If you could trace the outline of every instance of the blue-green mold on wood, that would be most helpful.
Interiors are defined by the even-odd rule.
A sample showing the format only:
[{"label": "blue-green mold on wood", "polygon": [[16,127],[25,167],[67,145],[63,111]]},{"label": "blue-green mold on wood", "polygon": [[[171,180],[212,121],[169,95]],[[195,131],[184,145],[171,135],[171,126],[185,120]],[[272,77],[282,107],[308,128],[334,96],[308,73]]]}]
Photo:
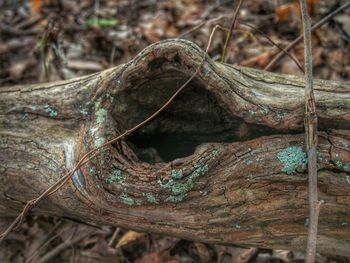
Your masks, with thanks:
[{"label": "blue-green mold on wood", "polygon": [[50,105],[46,104],[45,106],[44,104],[44,111],[49,114],[50,117],[52,118],[56,118],[58,114],[57,110],[56,110],[52,107]]},{"label": "blue-green mold on wood", "polygon": [[[181,173],[181,177],[179,176],[179,172],[174,172],[174,170],[171,171],[171,177],[175,179],[170,179],[166,182],[165,183],[160,180],[158,180],[158,182],[162,188],[171,190],[174,195],[180,195],[185,194],[191,190],[193,188],[195,180],[199,177],[206,174],[208,171],[208,164],[201,165],[197,164],[196,164],[194,170],[188,178],[183,182],[178,182],[177,179],[181,179],[182,177],[182,171]],[[177,178],[172,177],[172,175],[176,175],[176,176],[180,177],[176,179]]]},{"label": "blue-green mold on wood", "polygon": [[147,193],[142,194],[145,196],[146,196],[147,202],[153,204],[157,204],[158,202],[157,198],[156,197],[153,193],[149,192]]},{"label": "blue-green mold on wood", "polygon": [[336,161],[333,161],[336,166],[346,172],[350,172],[350,163],[346,163],[339,160],[334,160]]},{"label": "blue-green mold on wood", "polygon": [[97,148],[103,145],[106,141],[104,138],[98,137],[95,139],[95,147]]},{"label": "blue-green mold on wood", "polygon": [[302,147],[291,146],[277,153],[277,157],[279,161],[283,164],[283,169],[281,170],[289,175],[290,175],[294,174],[298,168],[305,169],[308,161],[307,156]]},{"label": "blue-green mold on wood", "polygon": [[182,179],[183,175],[183,173],[181,169],[179,170],[173,169],[171,172],[171,178],[174,179]]},{"label": "blue-green mold on wood", "polygon": [[[167,202],[171,202],[176,203],[183,201],[189,191],[191,191],[194,186],[195,181],[200,177],[207,174],[209,170],[209,166],[207,162],[211,159],[217,159],[220,154],[218,150],[214,149],[214,150],[200,161],[194,165],[194,168],[190,175],[184,178],[184,172],[190,168],[185,167],[180,169],[172,169],[170,173],[170,179],[162,181],[163,180],[158,180],[158,184],[159,184],[161,188],[170,190],[172,194],[164,200]],[[207,194],[207,192],[204,193]]]},{"label": "blue-green mold on wood", "polygon": [[130,205],[130,206],[135,204],[136,203],[134,199],[128,195],[127,194],[123,194],[119,196],[119,200],[125,204]]},{"label": "blue-green mold on wood", "polygon": [[106,110],[102,108],[100,110],[99,108],[96,112],[96,120],[98,124],[102,124],[104,122],[107,115],[107,110]]},{"label": "blue-green mold on wood", "polygon": [[113,170],[112,174],[107,178],[105,179],[106,183],[111,184],[115,182],[116,182],[122,185],[125,185],[125,176],[123,176],[121,170],[117,169],[116,169],[114,170]]}]

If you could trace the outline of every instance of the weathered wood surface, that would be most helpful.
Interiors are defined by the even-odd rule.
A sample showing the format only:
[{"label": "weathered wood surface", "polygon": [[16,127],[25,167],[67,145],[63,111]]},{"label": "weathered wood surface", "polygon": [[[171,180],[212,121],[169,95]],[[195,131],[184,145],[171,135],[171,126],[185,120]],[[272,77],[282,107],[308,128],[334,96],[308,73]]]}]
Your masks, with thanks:
[{"label": "weathered wood surface", "polygon": [[[308,207],[306,166],[307,162],[304,147],[303,120],[303,96],[304,82],[301,78],[221,64],[207,58],[201,72],[170,106],[153,121],[126,139],[104,150],[94,159],[77,171],[71,182],[34,209],[34,213],[59,215],[97,224],[114,224],[132,229],[215,243],[304,250],[306,242]],[[177,40],[169,40],[149,46],[129,63],[102,72],[71,80],[37,85],[0,88],[0,216],[17,215],[27,200],[36,197],[71,169],[84,153],[134,126],[158,109],[197,68],[204,54],[198,47],[189,42]],[[323,253],[350,255],[350,84],[331,81],[315,80],[315,93],[320,126],[319,139],[319,197],[325,201],[320,214],[318,249]]]}]

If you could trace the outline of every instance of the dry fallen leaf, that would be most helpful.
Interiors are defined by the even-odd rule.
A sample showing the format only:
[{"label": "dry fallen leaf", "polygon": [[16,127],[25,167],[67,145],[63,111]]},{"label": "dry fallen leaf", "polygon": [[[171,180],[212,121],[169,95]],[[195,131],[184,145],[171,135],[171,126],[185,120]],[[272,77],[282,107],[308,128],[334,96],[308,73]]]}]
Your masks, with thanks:
[{"label": "dry fallen leaf", "polygon": [[146,235],[145,233],[140,233],[133,231],[129,231],[121,237],[116,246],[116,248],[119,248],[128,244]]},{"label": "dry fallen leaf", "polygon": [[33,0],[31,1],[32,9],[32,15],[36,15],[39,14],[44,3],[44,1],[42,0]]}]

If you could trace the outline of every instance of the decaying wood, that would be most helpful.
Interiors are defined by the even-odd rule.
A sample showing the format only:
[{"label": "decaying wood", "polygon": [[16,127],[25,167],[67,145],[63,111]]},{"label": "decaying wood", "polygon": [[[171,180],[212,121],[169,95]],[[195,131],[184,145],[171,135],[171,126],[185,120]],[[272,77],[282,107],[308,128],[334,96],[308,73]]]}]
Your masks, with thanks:
[{"label": "decaying wood", "polygon": [[[139,231],[145,231],[216,243],[304,250],[307,237],[308,200],[307,193],[307,158],[303,131],[304,105],[302,96],[305,84],[301,78],[217,63],[207,58],[201,72],[170,106],[153,121],[121,142],[108,147],[76,173],[70,183],[43,201],[33,212],[40,214],[49,214],[63,216],[97,224],[114,224]],[[111,139],[140,122],[157,110],[196,69],[201,62],[203,54],[198,47],[187,41],[169,40],[149,46],[129,63],[98,73],[72,80],[38,85],[0,88],[0,216],[15,216],[27,201],[36,197],[71,169],[85,152]],[[318,178],[319,198],[325,201],[319,219],[318,249],[324,253],[350,255],[350,126],[350,84],[331,81],[314,80],[317,114],[319,118],[318,149]]]}]

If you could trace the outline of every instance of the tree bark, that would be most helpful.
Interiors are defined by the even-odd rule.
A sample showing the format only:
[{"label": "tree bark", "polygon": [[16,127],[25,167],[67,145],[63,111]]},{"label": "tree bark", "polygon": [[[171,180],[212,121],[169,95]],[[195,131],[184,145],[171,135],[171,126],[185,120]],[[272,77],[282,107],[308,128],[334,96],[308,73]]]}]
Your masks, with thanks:
[{"label": "tree bark", "polygon": [[[306,245],[308,208],[305,142],[303,131],[304,105],[303,98],[304,80],[296,76],[283,75],[218,63],[207,57],[201,71],[169,107],[154,120],[124,140],[100,150],[100,154],[77,171],[70,182],[35,208],[33,213],[58,215],[96,224],[114,224],[139,231],[165,234],[193,240],[223,244],[304,250]],[[205,54],[191,42],[180,40],[168,40],[150,46],[128,63],[102,72],[71,80],[27,86],[0,88],[0,216],[16,216],[27,201],[36,197],[74,167],[84,153],[117,136],[145,119],[165,103],[178,88],[194,73]],[[318,242],[318,251],[329,254],[350,255],[350,84],[331,81],[315,80],[314,85],[319,126],[318,140],[319,198],[325,201],[320,214]]]}]

